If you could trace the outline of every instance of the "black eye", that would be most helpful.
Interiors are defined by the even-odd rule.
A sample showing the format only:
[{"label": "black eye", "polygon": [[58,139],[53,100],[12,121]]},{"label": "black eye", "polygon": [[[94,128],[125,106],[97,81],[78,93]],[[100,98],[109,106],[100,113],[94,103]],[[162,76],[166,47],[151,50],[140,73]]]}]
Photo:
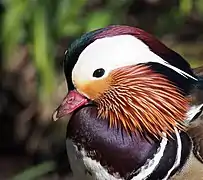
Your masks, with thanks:
[{"label": "black eye", "polygon": [[93,77],[94,77],[98,78],[103,76],[105,72],[106,71],[102,68],[98,68],[100,69],[96,69],[93,73]]}]

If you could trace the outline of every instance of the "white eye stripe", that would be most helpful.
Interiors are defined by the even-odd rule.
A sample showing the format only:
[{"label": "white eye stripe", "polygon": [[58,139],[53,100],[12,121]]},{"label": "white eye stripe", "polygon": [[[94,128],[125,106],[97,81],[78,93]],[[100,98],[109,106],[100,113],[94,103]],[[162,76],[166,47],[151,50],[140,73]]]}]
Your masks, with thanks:
[{"label": "white eye stripe", "polygon": [[162,65],[164,65],[169,68],[175,71],[181,75],[187,78],[190,78],[197,81],[198,79],[185,72],[178,68],[169,64],[170,63],[166,62]]},{"label": "white eye stripe", "polygon": [[131,35],[122,35],[118,36],[108,37],[96,40],[84,49],[82,53],[81,53],[75,66],[72,73],[72,77],[77,81],[76,79],[88,81],[93,80],[92,74],[96,69],[101,68],[105,69],[105,74],[102,78],[106,77],[113,70],[122,67],[130,65],[134,65],[144,63],[154,62],[165,66],[171,69],[186,78],[190,78],[196,80],[196,78],[180,69],[170,64],[159,56],[150,50],[148,46],[140,40],[135,37]]}]

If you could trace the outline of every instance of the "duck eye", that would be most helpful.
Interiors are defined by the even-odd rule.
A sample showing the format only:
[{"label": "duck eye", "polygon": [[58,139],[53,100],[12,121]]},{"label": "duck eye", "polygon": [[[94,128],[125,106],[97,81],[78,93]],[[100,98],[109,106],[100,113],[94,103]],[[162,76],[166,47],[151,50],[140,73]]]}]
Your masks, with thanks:
[{"label": "duck eye", "polygon": [[106,71],[102,68],[98,68],[100,69],[96,69],[93,73],[93,77],[99,78],[103,76],[105,72]]}]

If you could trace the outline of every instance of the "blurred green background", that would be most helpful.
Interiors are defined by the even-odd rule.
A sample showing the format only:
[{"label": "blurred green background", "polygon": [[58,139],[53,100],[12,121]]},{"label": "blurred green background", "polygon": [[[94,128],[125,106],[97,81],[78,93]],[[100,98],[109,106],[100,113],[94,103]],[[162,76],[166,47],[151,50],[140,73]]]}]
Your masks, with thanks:
[{"label": "blurred green background", "polygon": [[153,34],[170,47],[178,52],[188,60],[194,68],[203,65],[203,0],[90,0],[62,0],[58,1],[44,0],[2,0],[0,3],[0,18],[1,24],[0,45],[0,98],[0,179],[35,179],[61,179],[66,178],[69,171],[69,166],[67,162],[65,151],[65,133],[66,122],[62,121],[53,123],[51,119],[52,112],[57,106],[67,91],[63,74],[63,59],[65,51],[72,41],[85,32],[112,24],[123,24],[139,27]]}]

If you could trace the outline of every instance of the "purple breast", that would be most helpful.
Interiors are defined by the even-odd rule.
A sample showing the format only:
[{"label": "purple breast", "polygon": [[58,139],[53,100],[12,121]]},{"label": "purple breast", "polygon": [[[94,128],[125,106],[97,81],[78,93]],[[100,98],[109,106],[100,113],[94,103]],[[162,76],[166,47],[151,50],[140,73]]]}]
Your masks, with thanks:
[{"label": "purple breast", "polygon": [[108,171],[112,174],[118,171],[121,177],[126,177],[133,171],[135,171],[144,164],[147,159],[151,158],[156,151],[159,146],[159,142],[157,141],[148,140],[145,138],[137,134],[132,134],[130,135],[120,128],[112,127],[110,129],[107,119],[102,119],[97,117],[97,108],[94,106],[85,106],[73,114],[68,125],[67,130],[67,138],[71,139],[78,147],[78,149],[84,148],[88,152],[88,156],[100,162],[104,166],[106,167]]}]

